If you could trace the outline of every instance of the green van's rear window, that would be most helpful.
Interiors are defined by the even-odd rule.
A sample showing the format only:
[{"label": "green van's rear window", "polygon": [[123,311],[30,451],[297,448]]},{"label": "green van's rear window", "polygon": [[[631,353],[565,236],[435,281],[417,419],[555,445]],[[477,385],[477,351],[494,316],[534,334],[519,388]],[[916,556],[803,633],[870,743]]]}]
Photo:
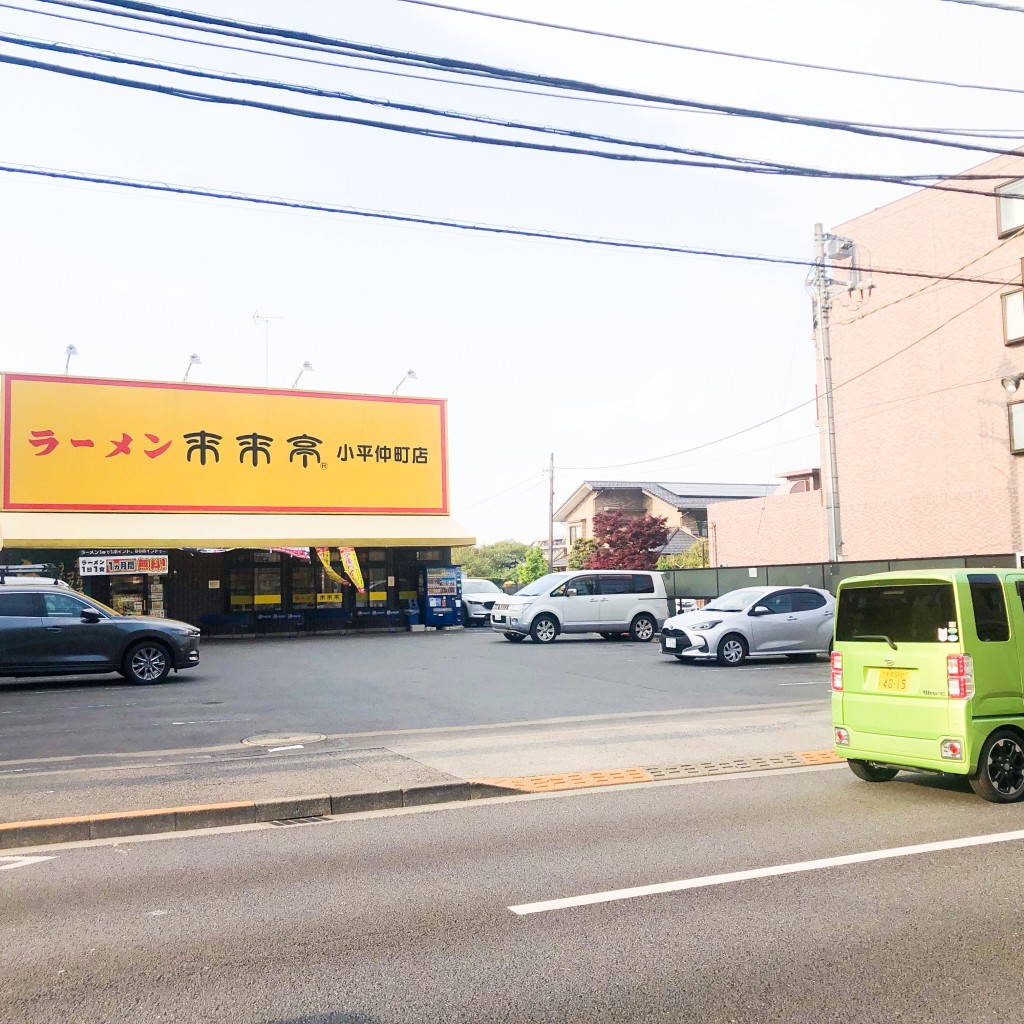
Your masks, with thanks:
[{"label": "green van's rear window", "polygon": [[837,610],[836,639],[840,641],[886,637],[894,642],[930,643],[944,642],[958,636],[952,583],[943,582],[845,588],[840,593]]}]

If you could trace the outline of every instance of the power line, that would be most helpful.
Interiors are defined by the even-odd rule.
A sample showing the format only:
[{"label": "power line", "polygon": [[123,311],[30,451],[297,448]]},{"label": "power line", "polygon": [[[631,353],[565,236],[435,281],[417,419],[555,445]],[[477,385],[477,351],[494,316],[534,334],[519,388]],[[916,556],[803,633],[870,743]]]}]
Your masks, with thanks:
[{"label": "power line", "polygon": [[120,16],[151,20],[170,18],[202,26],[202,30],[222,34],[271,37],[275,45],[309,47],[382,60],[393,60],[412,65],[496,78],[502,80],[669,105],[785,124],[824,129],[941,147],[1007,155],[1005,150],[992,147],[972,146],[943,139],[924,138],[913,129],[900,130],[872,128],[855,123],[681,99],[557,77],[527,73],[497,66],[357,43],[322,35],[222,18],[131,0],[96,0],[96,4],[88,4],[75,0],[39,0],[39,2],[96,11],[99,3],[103,8],[118,8],[129,12]]},{"label": "power line", "polygon": [[[319,66],[432,83],[528,96],[536,98],[625,107],[635,109],[651,109],[651,104],[576,94],[566,95],[482,81],[469,81],[413,74],[388,68],[379,68],[321,60],[286,52],[282,53],[215,42],[208,39],[197,39],[146,30],[137,27],[92,20],[52,11],[37,10],[10,3],[0,3],[0,8],[122,32],[126,32],[152,38],[250,55],[262,56]],[[1005,134],[1001,131],[986,132],[963,129],[964,134],[973,133],[981,137],[1014,139],[1024,137],[1019,134]],[[700,114],[707,114],[712,112],[686,110],[678,107],[662,107],[666,112]],[[944,129],[926,129],[940,134]]]},{"label": "power line", "polygon": [[957,3],[965,5],[987,8],[1014,13],[1024,13],[1024,8],[1007,4],[992,2],[989,0],[942,0],[945,2]]},{"label": "power line", "polygon": [[[814,64],[693,46],[662,40],[640,37],[554,23],[434,2],[430,0],[396,0],[404,3],[474,16],[600,38],[629,42],[694,53],[795,68],[871,78],[968,90],[976,90],[1017,94],[1024,94],[1024,89],[956,82]],[[998,4],[978,4],[982,6],[1003,6]],[[969,2],[969,0],[952,0],[952,2]]]},{"label": "power line", "polygon": [[[0,164],[0,172],[50,179],[82,182],[137,190],[231,201],[263,206],[348,216],[431,227],[447,228],[494,235],[576,243],[614,249],[727,259],[743,262],[810,268],[816,265],[814,259],[802,259],[642,242],[475,223],[330,205],[162,183],[13,164]],[[995,286],[999,288],[1014,287],[1020,282],[919,271],[863,266],[861,272],[866,274]]]},{"label": "power line", "polygon": [[[220,82],[280,90],[397,110],[589,141],[689,156],[695,160],[679,162],[683,165],[759,173],[874,181],[892,184],[929,184],[952,180],[1003,180],[1006,175],[889,175],[840,172],[644,141],[623,139],[602,134],[469,114],[315,87],[188,67],[15,35],[0,34],[0,41],[14,45]],[[181,98],[248,106],[291,115],[334,120],[387,130],[431,134],[433,130],[416,129],[412,126],[343,117],[237,98],[218,96],[112,76],[104,76],[74,68],[0,55],[0,61],[41,70],[94,79],[104,83],[159,92]],[[531,148],[609,159],[631,159],[627,156],[571,147],[538,147],[533,143],[454,133],[436,136],[450,140]]]}]

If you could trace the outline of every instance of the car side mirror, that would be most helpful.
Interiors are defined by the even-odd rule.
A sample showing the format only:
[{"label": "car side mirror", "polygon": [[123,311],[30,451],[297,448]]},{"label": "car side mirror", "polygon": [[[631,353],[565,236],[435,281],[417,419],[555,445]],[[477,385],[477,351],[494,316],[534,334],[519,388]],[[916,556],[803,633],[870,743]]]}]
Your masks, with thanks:
[{"label": "car side mirror", "polygon": [[99,623],[102,619],[102,615],[97,611],[89,609],[84,609],[81,613],[80,617],[83,622],[88,623]]},{"label": "car side mirror", "polygon": [[760,616],[772,614],[769,608],[763,605],[757,605],[752,610],[750,614],[756,616]]},{"label": "car side mirror", "polygon": [[566,591],[566,596],[576,596],[578,592],[576,588],[568,588]]}]

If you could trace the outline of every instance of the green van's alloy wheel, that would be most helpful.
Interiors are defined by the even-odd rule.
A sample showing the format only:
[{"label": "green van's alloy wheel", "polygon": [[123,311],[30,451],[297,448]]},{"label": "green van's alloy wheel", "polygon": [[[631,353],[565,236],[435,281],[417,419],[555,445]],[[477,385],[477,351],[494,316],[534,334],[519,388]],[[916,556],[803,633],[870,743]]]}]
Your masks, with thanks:
[{"label": "green van's alloy wheel", "polygon": [[720,641],[717,653],[717,660],[720,665],[735,667],[740,665],[746,660],[748,652],[747,644],[743,637],[737,634],[729,634]]},{"label": "green van's alloy wheel", "polygon": [[558,622],[550,615],[543,614],[536,617],[531,627],[530,633],[534,642],[544,644],[554,641],[558,634]]},{"label": "green van's alloy wheel", "polygon": [[877,764],[873,762],[850,759],[847,763],[851,771],[860,779],[867,782],[876,783],[891,781],[898,773],[898,769]]},{"label": "green van's alloy wheel", "polygon": [[508,640],[514,642],[519,642],[525,640],[525,635],[523,634],[512,632],[506,632],[502,635]]},{"label": "green van's alloy wheel", "polygon": [[1002,728],[995,731],[987,738],[980,752],[977,772],[969,780],[973,791],[982,798],[991,802],[1006,803],[1016,802],[1024,796],[1024,740],[1018,732],[1009,728]]}]

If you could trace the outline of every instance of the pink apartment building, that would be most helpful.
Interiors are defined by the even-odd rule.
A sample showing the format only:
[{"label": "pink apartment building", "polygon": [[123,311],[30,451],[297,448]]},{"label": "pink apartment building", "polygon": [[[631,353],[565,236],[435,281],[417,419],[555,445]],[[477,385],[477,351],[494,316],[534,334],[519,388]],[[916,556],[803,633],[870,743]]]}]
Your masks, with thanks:
[{"label": "pink apartment building", "polygon": [[[1024,197],[1024,156],[1000,156],[965,173],[995,176],[991,181],[950,181],[945,184],[962,191],[923,190],[834,228],[831,234],[853,240],[859,264],[873,269],[871,291],[834,294],[831,305],[831,344],[835,439],[843,561],[1024,552],[1024,526],[1021,515],[1024,443],[1024,386],[1016,375],[1024,373],[1024,294],[1021,284],[1024,249]],[[729,565],[824,561],[829,557],[823,490],[802,491],[707,508],[714,562]],[[822,474],[827,474],[822,373],[819,353],[819,429],[823,434]],[[952,279],[933,280],[885,273],[881,270],[920,271]]]}]

